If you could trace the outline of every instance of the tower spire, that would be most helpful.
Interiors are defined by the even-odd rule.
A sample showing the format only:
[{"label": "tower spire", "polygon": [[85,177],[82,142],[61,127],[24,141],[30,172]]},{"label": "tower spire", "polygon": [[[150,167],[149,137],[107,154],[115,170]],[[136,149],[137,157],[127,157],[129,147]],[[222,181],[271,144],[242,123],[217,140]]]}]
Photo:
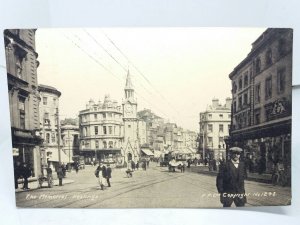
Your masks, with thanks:
[{"label": "tower spire", "polygon": [[128,69],[126,81],[125,87],[124,91],[125,89],[125,97],[126,99],[133,98],[134,96],[134,91],[133,86],[131,81],[131,77],[130,74],[129,69]]}]

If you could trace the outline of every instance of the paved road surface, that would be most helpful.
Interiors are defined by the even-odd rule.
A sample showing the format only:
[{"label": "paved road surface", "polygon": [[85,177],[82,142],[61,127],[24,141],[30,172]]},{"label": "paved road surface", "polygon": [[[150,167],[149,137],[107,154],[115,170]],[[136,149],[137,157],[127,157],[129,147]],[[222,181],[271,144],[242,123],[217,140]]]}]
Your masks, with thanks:
[{"label": "paved road surface", "polygon": [[[215,181],[216,177],[212,176],[188,172],[183,173],[177,172],[168,172],[166,167],[159,167],[153,164],[145,171],[141,170],[133,172],[133,178],[127,178],[124,169],[114,169],[112,175],[111,183],[112,187],[106,187],[103,191],[99,189],[94,173],[95,167],[88,167],[77,174],[73,171],[67,174],[68,178],[75,181],[60,187],[46,188],[32,190],[16,193],[16,201],[18,207],[55,208],[153,208],[158,207],[177,208],[222,207],[219,201],[219,197],[216,190]],[[289,187],[280,187],[256,182],[246,181],[246,192],[249,193],[247,206],[278,205],[286,205],[290,203],[291,191]]]}]

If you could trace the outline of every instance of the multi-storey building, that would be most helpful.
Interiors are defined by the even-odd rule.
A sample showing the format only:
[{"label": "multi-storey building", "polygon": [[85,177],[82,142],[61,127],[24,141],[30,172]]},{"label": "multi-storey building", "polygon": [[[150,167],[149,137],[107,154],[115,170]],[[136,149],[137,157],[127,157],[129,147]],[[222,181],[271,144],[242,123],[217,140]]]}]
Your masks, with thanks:
[{"label": "multi-storey building", "polygon": [[35,29],[25,29],[21,30],[17,29],[10,29],[4,31],[6,62],[8,85],[8,92],[10,109],[11,127],[14,162],[27,163],[33,169],[33,177],[36,177],[41,174],[41,160],[39,147],[42,140],[40,137],[39,114],[39,100],[37,76],[37,68],[39,64],[37,60],[38,55],[35,49]]},{"label": "multi-storey building", "polygon": [[137,119],[137,102],[134,96],[134,91],[129,73],[128,71],[124,92],[125,90],[125,98],[122,103],[122,106],[118,105],[117,101],[112,101],[108,95],[106,95],[103,103],[100,102],[96,103],[91,99],[87,105],[86,109],[79,112],[80,142],[80,151],[85,157],[86,162],[96,160],[112,160],[121,165],[125,162],[132,160],[136,161],[139,160],[140,154],[140,146],[146,142],[146,123]]},{"label": "multi-storey building", "polygon": [[231,102],[232,102],[231,98],[226,98],[226,102],[225,105],[220,105],[218,99],[213,99],[211,104],[205,111],[200,113],[200,130],[199,143],[199,147],[202,157],[214,158],[215,159],[225,158],[226,150],[225,142],[225,137],[229,137],[229,131],[231,120]]},{"label": "multi-storey building", "polygon": [[60,131],[59,116],[59,98],[62,93],[55,88],[50,86],[39,84],[38,89],[40,96],[40,103],[39,107],[40,123],[42,137],[44,141],[41,149],[43,166],[45,167],[49,166],[56,169],[59,165],[59,163],[69,163],[68,158],[63,150],[63,143],[61,137]]},{"label": "multi-storey building", "polygon": [[72,119],[66,119],[62,121],[61,122],[61,134],[63,145],[62,151],[65,153],[68,159],[68,162],[71,163],[73,162],[73,158],[74,156],[78,156],[80,155],[79,148],[79,129],[78,120]]},{"label": "multi-storey building", "polygon": [[121,156],[121,149],[123,145],[124,132],[123,127],[124,129],[121,106],[117,104],[117,102],[111,100],[109,95],[106,95],[103,104],[100,100],[97,104],[92,100],[86,105],[86,109],[79,112],[79,121],[80,143],[80,151],[85,157],[86,162],[90,162],[96,160],[103,160],[109,158],[115,158]]},{"label": "multi-storey building", "polygon": [[258,172],[271,171],[274,164],[280,160],[284,160],[286,168],[290,166],[291,148],[291,120],[292,88],[292,51],[293,33],[291,29],[282,29],[272,28],[266,30],[252,45],[251,51],[245,59],[231,72],[229,76],[232,82],[232,93],[233,103],[231,139],[231,144],[239,145],[245,149],[245,156]]}]

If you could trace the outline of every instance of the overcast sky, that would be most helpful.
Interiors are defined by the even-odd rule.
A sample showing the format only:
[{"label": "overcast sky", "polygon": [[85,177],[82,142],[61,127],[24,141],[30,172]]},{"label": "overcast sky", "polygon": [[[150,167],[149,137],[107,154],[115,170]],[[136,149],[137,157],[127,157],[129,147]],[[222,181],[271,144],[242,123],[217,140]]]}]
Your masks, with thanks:
[{"label": "overcast sky", "polygon": [[150,109],[156,114],[186,129],[199,132],[199,112],[204,111],[214,97],[219,99],[221,104],[225,104],[225,97],[231,97],[231,84],[228,75],[247,55],[251,49],[251,45],[266,28],[108,28],[102,29],[38,29],[36,33],[36,50],[39,55],[38,80],[39,84],[51,85],[63,93],[60,98],[60,106],[61,118],[70,117],[75,118],[80,110],[85,109],[85,105],[90,99],[103,101],[105,95],[109,94],[113,100],[117,100],[120,105],[124,96],[124,90],[126,75],[129,68],[135,90],[135,95],[138,102],[138,111],[146,108]]}]

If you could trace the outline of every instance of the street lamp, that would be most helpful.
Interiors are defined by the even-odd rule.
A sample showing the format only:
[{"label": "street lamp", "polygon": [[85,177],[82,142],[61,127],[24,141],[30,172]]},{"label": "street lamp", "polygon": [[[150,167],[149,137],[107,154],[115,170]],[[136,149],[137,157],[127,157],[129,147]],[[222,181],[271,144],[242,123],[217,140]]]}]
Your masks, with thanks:
[{"label": "street lamp", "polygon": [[225,136],[224,139],[224,141],[226,145],[226,154],[225,158],[226,156],[226,162],[228,159],[228,155],[230,146],[232,141],[230,137],[231,136]]}]

